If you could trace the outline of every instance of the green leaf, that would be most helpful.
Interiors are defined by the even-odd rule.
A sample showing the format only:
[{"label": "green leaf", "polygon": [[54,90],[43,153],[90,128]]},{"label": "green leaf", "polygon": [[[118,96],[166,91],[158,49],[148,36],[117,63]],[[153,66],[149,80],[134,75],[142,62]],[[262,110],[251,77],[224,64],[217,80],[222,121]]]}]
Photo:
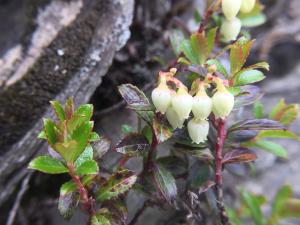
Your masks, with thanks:
[{"label": "green leaf", "polygon": [[129,190],[133,185],[136,182],[137,178],[136,174],[134,172],[124,169],[117,172],[110,177],[109,178],[105,183],[101,185],[100,189],[97,191],[96,196],[97,201],[103,202],[102,201],[113,199],[123,194]]},{"label": "green leaf", "polygon": [[36,138],[43,139],[47,139],[47,136],[45,131],[41,131],[38,135],[38,137]]},{"label": "green leaf", "polygon": [[88,145],[84,151],[77,159],[75,162],[75,166],[78,167],[83,163],[87,161],[93,160],[93,149],[91,145]]},{"label": "green leaf", "polygon": [[72,117],[69,121],[67,121],[68,132],[71,133],[73,133],[76,128],[89,121],[90,121],[91,118],[93,113],[93,105],[89,104],[86,104],[79,106],[74,113]]},{"label": "green leaf", "polygon": [[176,182],[170,171],[169,171],[166,169],[161,165],[156,164],[154,168],[154,178],[156,183],[158,187],[160,192],[169,203],[172,203],[175,199],[177,196],[177,189]]},{"label": "green leaf", "polygon": [[258,101],[254,103],[253,110],[253,114],[256,119],[262,119],[264,116],[264,108],[263,104],[259,101]]},{"label": "green leaf", "polygon": [[55,124],[52,120],[48,119],[44,119],[44,130],[47,137],[47,139],[50,145],[54,145],[55,144],[57,140],[55,130],[56,125]]},{"label": "green leaf", "polygon": [[289,198],[285,203],[284,207],[282,207],[282,209],[279,214],[281,218],[300,218],[300,199],[293,198]]},{"label": "green leaf", "polygon": [[294,139],[300,141],[300,137],[298,136],[294,133],[288,130],[276,130],[268,131],[270,130],[266,130],[264,131],[260,131],[257,137],[260,138],[279,138],[290,139]]},{"label": "green leaf", "polygon": [[100,214],[98,214],[94,216],[91,219],[91,225],[111,225],[110,221],[104,216]]},{"label": "green leaf", "polygon": [[97,174],[99,170],[98,166],[96,161],[92,160],[88,160],[90,161],[86,161],[79,165],[76,169],[76,173],[79,175],[88,175]]},{"label": "green leaf", "polygon": [[29,169],[34,169],[45,173],[52,174],[56,174],[67,173],[68,171],[67,167],[60,161],[57,159],[53,158],[49,156],[39,156],[30,162],[29,167]]},{"label": "green leaf", "polygon": [[197,24],[201,24],[200,23],[202,19],[202,18],[198,9],[195,9],[194,12],[194,19]]},{"label": "green leaf", "polygon": [[241,19],[241,22],[243,27],[254,27],[259,26],[265,23],[267,19],[267,18],[264,14],[260,13],[255,15],[247,17]]},{"label": "green leaf", "polygon": [[272,216],[276,217],[279,213],[285,207],[285,203],[286,203],[288,199],[292,197],[292,190],[290,186],[286,185],[280,188],[280,189],[277,193],[274,199],[274,201],[272,207]]},{"label": "green leaf", "polygon": [[160,120],[159,118],[155,117],[153,121],[153,127],[154,133],[158,142],[161,143],[171,138],[172,136],[172,129],[169,124],[165,121]]},{"label": "green leaf", "polygon": [[89,142],[90,141],[91,142],[95,142],[100,140],[100,137],[96,132],[92,132],[90,138]]},{"label": "green leaf", "polygon": [[190,40],[190,42],[194,57],[196,60],[196,61],[192,63],[196,64],[204,64],[208,56],[208,51],[209,49],[208,42],[204,34],[200,34],[199,33],[195,34],[192,34]]},{"label": "green leaf", "polygon": [[214,47],[216,35],[218,27],[216,27],[211,29],[210,29],[207,34],[207,43],[208,47],[207,48],[207,56],[209,56],[209,53],[210,55]]},{"label": "green leaf", "polygon": [[210,65],[216,65],[217,69],[217,71],[224,75],[224,77],[228,78],[229,76],[227,71],[224,66],[223,66],[219,60],[215,59],[211,59],[207,61],[207,64]]},{"label": "green leaf", "polygon": [[175,29],[177,30],[172,30],[170,33],[170,42],[173,50],[176,56],[180,56],[179,55],[181,52],[181,44],[184,39],[185,39],[183,33],[179,30]]},{"label": "green leaf", "polygon": [[263,225],[265,224],[264,219],[264,215],[263,215],[260,207],[260,203],[257,197],[246,191],[243,191],[241,194],[244,202],[247,207],[249,210],[254,220],[256,225]]},{"label": "green leaf", "polygon": [[240,86],[249,84],[258,82],[264,79],[265,77],[263,73],[261,71],[257,70],[242,70],[242,71],[236,74],[235,76],[235,80],[234,82],[235,86]]},{"label": "green leaf", "polygon": [[287,105],[284,100],[285,99],[281,99],[278,103],[271,111],[269,115],[270,118],[279,121],[281,124],[289,126],[297,117],[299,112],[299,105],[297,104],[289,104]]},{"label": "green leaf", "polygon": [[85,149],[87,146],[93,127],[93,122],[89,121],[91,122],[86,122],[77,127],[74,131],[71,137],[72,140],[76,141],[76,144],[75,144],[73,149],[69,149],[68,152],[65,153],[67,161],[74,162]]},{"label": "green leaf", "polygon": [[61,104],[57,101],[50,101],[51,105],[55,112],[57,117],[58,117],[60,121],[64,121],[65,119],[65,113],[63,108]]},{"label": "green leaf", "polygon": [[181,46],[181,50],[187,58],[192,64],[198,64],[198,56],[194,54],[194,52],[191,46],[191,44],[189,40],[183,40]]},{"label": "green leaf", "polygon": [[226,211],[230,220],[230,223],[233,225],[244,225],[242,221],[239,218],[238,213],[234,211],[235,210],[228,207],[226,207]]},{"label": "green leaf", "polygon": [[60,189],[60,195],[65,195],[69,193],[74,192],[78,189],[77,188],[74,182],[72,180],[70,181],[69,181],[63,184]]},{"label": "green leaf", "polygon": [[72,116],[74,112],[74,101],[72,97],[69,97],[66,102],[65,105],[65,111],[64,109],[65,113],[66,119],[69,119],[67,120],[71,119]]},{"label": "green leaf", "polygon": [[242,144],[244,147],[253,148],[259,148],[266,151],[271,153],[279,157],[286,158],[284,159],[288,158],[286,149],[285,149],[281,146],[273,142],[269,141],[261,140],[257,140],[259,141],[254,141],[246,142]]}]

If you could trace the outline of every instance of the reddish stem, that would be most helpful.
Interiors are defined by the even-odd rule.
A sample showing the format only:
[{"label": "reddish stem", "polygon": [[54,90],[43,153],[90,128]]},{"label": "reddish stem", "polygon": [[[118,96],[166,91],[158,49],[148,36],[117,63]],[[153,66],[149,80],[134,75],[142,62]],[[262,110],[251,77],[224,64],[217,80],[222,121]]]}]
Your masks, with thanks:
[{"label": "reddish stem", "polygon": [[226,121],[222,119],[219,119],[218,124],[218,134],[217,141],[215,149],[215,176],[217,200],[217,206],[219,210],[221,222],[222,225],[230,225],[229,220],[225,210],[223,198],[223,187],[222,166],[222,161],[223,157],[222,153],[225,140],[226,136],[226,132],[225,127]]},{"label": "reddish stem", "polygon": [[75,184],[80,195],[80,202],[82,206],[83,211],[87,213],[89,216],[89,225],[91,219],[96,213],[94,205],[95,205],[95,200],[91,197],[89,197],[87,189],[86,189],[81,181],[79,176],[75,174],[75,168],[74,164],[70,163],[67,164],[69,170],[69,174]]}]

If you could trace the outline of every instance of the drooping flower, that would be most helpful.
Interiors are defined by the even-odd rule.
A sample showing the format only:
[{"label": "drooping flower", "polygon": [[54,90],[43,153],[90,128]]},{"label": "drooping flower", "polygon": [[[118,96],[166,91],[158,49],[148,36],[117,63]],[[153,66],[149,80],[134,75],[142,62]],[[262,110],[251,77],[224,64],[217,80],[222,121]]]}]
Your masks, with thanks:
[{"label": "drooping flower", "polygon": [[163,114],[166,112],[171,103],[171,92],[169,88],[166,83],[166,80],[162,78],[161,78],[159,82],[160,82],[158,86],[158,87],[153,90],[151,95],[153,103],[156,109],[156,111],[160,112]]},{"label": "drooping flower", "polygon": [[235,18],[231,20],[224,20],[221,26],[221,33],[223,36],[225,41],[229,41],[236,40],[240,32],[241,28],[241,21],[237,18]]},{"label": "drooping flower", "polygon": [[195,96],[194,95],[192,111],[195,118],[198,119],[206,119],[210,114],[212,110],[212,100],[206,93],[204,86],[201,86],[199,90]]},{"label": "drooping flower", "polygon": [[185,119],[183,119],[179,118],[179,117],[171,105],[167,110],[166,112],[166,116],[168,121],[171,125],[174,128],[172,129],[181,128],[183,127],[183,122],[184,124]]},{"label": "drooping flower", "polygon": [[193,119],[189,121],[187,126],[189,135],[193,142],[194,142],[197,144],[205,142],[207,139],[208,134],[209,130],[209,124],[207,120],[205,120],[193,118]]},{"label": "drooping flower", "polygon": [[179,87],[175,95],[172,96],[172,106],[175,111],[181,120],[182,119],[187,119],[192,109],[193,103],[193,98],[188,92],[186,87],[182,86],[180,87]]},{"label": "drooping flower", "polygon": [[242,0],[222,0],[222,9],[223,13],[227,19],[228,20],[233,20],[237,15],[241,7]]}]

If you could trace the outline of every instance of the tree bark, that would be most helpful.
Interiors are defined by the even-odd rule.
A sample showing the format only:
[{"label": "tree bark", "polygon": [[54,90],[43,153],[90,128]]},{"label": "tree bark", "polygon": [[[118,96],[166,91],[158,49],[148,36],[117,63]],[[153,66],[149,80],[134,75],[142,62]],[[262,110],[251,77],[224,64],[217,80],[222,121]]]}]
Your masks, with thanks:
[{"label": "tree bark", "polygon": [[[87,102],[94,91],[101,82],[101,77],[105,75],[116,51],[123,47],[130,35],[129,26],[132,20],[134,0],[53,0],[47,2],[41,1],[35,18],[31,18],[36,22],[34,26],[29,23],[33,31],[19,40],[10,47],[5,46],[5,52],[0,45],[0,54],[2,54],[0,61],[0,185],[0,206],[6,201],[22,178],[28,173],[27,168],[28,163],[33,156],[39,153],[41,149],[45,149],[44,143],[36,138],[42,127],[42,117],[54,117],[48,102],[53,99],[63,102],[70,96],[74,96],[75,103],[79,104]],[[32,1],[27,0],[28,4]]]}]

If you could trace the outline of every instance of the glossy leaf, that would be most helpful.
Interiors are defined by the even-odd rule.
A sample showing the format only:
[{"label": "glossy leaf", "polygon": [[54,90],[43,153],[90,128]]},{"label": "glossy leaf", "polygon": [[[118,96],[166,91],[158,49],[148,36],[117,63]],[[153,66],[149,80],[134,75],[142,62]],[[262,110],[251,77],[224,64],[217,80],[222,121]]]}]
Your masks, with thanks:
[{"label": "glossy leaf", "polygon": [[117,143],[114,149],[118,152],[122,154],[125,154],[131,156],[137,156],[149,148],[149,144],[147,139],[142,135],[137,133],[131,133],[126,136],[121,140]]},{"label": "glossy leaf", "polygon": [[183,40],[181,46],[181,50],[189,61],[193,64],[198,64],[198,57],[194,52],[191,45],[190,40]]},{"label": "glossy leaf", "polygon": [[94,155],[94,159],[97,160],[101,158],[109,151],[111,144],[111,140],[104,136],[101,136],[99,141],[93,143]]},{"label": "glossy leaf", "polygon": [[261,71],[257,70],[242,70],[242,71],[236,74],[234,83],[236,87],[237,86],[241,86],[249,84],[258,82],[264,79],[265,77],[263,73]]},{"label": "glossy leaf", "polygon": [[97,191],[96,196],[97,201],[103,201],[112,199],[117,197],[123,194],[129,190],[133,185],[136,181],[137,177],[135,173],[131,171],[124,169],[117,172],[110,177],[109,178],[105,183],[101,185],[100,189]]},{"label": "glossy leaf", "polygon": [[90,137],[89,141],[92,142],[100,141],[100,137],[96,132],[92,132],[90,136]]},{"label": "glossy leaf", "polygon": [[46,135],[48,141],[50,145],[54,145],[56,143],[57,139],[56,135],[55,130],[56,125],[55,124],[52,120],[48,119],[44,119],[44,131]]},{"label": "glossy leaf", "polygon": [[84,151],[77,159],[75,162],[75,166],[78,167],[83,163],[87,161],[89,161],[93,159],[93,149],[91,145],[88,145]]},{"label": "glossy leaf", "polygon": [[268,63],[266,62],[261,62],[245,67],[244,70],[248,70],[259,69],[263,69],[269,71],[270,67]]},{"label": "glossy leaf", "polygon": [[176,182],[170,171],[169,171],[161,165],[156,164],[154,168],[154,178],[158,188],[160,189],[158,190],[169,203],[172,203],[175,199],[177,196],[177,189]]},{"label": "glossy leaf", "polygon": [[98,166],[96,161],[92,160],[87,160],[89,161],[86,161],[79,165],[76,169],[76,173],[79,175],[90,175],[97,174],[99,170]]},{"label": "glossy leaf", "polygon": [[74,101],[72,97],[69,97],[66,102],[65,105],[64,112],[65,110],[65,115],[66,119],[69,119],[67,120],[71,119],[72,115],[73,117],[74,109]]},{"label": "glossy leaf", "polygon": [[285,149],[281,146],[273,142],[269,141],[261,140],[256,141],[246,142],[242,144],[244,147],[253,148],[258,148],[264,150],[273,154],[279,157],[286,158],[287,158],[287,153],[286,149]]},{"label": "glossy leaf", "polygon": [[129,84],[123,84],[118,87],[118,89],[121,95],[126,102],[129,108],[133,109],[134,110],[139,110],[144,111],[153,110],[153,106],[150,103],[148,99],[143,92],[136,87],[136,86]]},{"label": "glossy leaf", "polygon": [[39,156],[30,162],[29,167],[30,169],[34,169],[45,173],[52,174],[56,174],[67,173],[68,171],[67,167],[60,161],[57,159],[53,158],[49,156]]},{"label": "glossy leaf", "polygon": [[243,27],[254,27],[259,26],[263,24],[267,21],[267,17],[262,13],[258,14],[252,16],[246,17],[241,19],[241,22]]},{"label": "glossy leaf", "polygon": [[198,34],[192,34],[190,40],[191,47],[193,52],[193,54],[197,61],[192,63],[196,64],[204,64],[207,58],[209,53],[209,49],[208,42],[205,36],[201,33],[202,34],[196,33]]},{"label": "glossy leaf", "polygon": [[235,149],[226,153],[223,158],[223,159],[222,163],[225,164],[238,163],[242,163],[251,162],[257,159],[257,158],[256,154],[252,151],[248,149],[242,148],[238,149]]},{"label": "glossy leaf", "polygon": [[209,53],[210,55],[214,47],[216,35],[217,34],[217,30],[218,28],[217,27],[210,29],[207,33],[207,56],[209,56]]},{"label": "glossy leaf", "polygon": [[64,109],[61,104],[57,101],[50,101],[51,105],[55,112],[57,117],[58,117],[60,121],[64,121],[65,119],[65,114]]},{"label": "glossy leaf", "polygon": [[282,130],[286,129],[286,128],[276,121],[267,119],[248,119],[250,120],[246,120],[240,121],[232,125],[228,130],[230,132],[232,132],[238,130]]},{"label": "glossy leaf", "polygon": [[76,129],[89,121],[90,121],[91,118],[93,113],[93,105],[89,104],[85,104],[78,107],[73,114],[71,119],[67,121],[68,132],[71,133],[73,133]]}]

